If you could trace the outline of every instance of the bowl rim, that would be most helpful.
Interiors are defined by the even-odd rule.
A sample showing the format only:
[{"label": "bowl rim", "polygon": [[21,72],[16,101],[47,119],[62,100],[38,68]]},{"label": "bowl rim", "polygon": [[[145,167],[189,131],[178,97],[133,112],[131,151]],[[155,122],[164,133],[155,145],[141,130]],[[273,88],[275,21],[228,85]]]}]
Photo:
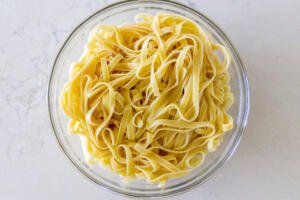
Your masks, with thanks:
[{"label": "bowl rim", "polygon": [[[250,94],[249,83],[244,65],[238,53],[232,43],[222,29],[216,23],[203,13],[182,3],[169,0],[124,0],[104,6],[87,17],[70,32],[57,53],[53,62],[48,84],[47,93],[48,113],[53,133],[60,149],[68,160],[71,162],[73,167],[84,177],[102,188],[106,190],[126,197],[143,198],[161,198],[173,196],[189,191],[194,188],[203,184],[215,175],[224,165],[228,161],[235,151],[239,144],[242,136],[244,133],[248,120],[250,108]],[[230,48],[234,57],[235,57],[242,81],[244,99],[242,107],[244,111],[241,118],[241,125],[237,131],[237,135],[232,143],[231,147],[224,156],[206,175],[190,184],[185,185],[181,188],[172,191],[161,193],[144,194],[124,191],[121,190],[98,181],[92,177],[74,161],[72,157],[66,150],[56,131],[52,114],[51,95],[53,76],[58,59],[64,48],[75,32],[83,25],[95,16],[105,11],[124,5],[130,4],[135,2],[142,3],[161,3],[191,11],[195,15],[202,19],[218,33]]]}]

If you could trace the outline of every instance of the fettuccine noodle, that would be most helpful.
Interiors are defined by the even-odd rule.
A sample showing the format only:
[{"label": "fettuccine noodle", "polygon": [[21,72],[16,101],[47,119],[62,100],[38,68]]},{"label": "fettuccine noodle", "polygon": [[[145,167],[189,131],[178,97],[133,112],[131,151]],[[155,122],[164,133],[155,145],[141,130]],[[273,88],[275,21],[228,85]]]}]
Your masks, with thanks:
[{"label": "fettuccine noodle", "polygon": [[187,175],[193,169],[203,162],[206,154],[215,150],[222,140],[223,134],[233,128],[233,119],[227,112],[233,102],[233,95],[230,89],[228,68],[231,61],[230,55],[227,49],[214,41],[210,34],[201,29],[198,24],[184,17],[172,14],[160,13],[155,15],[145,14],[136,15],[136,24],[126,24],[121,26],[105,25],[98,25],[91,31],[85,51],[79,60],[71,66],[69,80],[61,92],[61,105],[65,113],[71,118],[68,128],[70,133],[80,134],[87,161],[91,163],[98,163],[110,170],[119,174],[126,179],[141,178],[153,183],[163,186],[168,179],[181,177]]}]

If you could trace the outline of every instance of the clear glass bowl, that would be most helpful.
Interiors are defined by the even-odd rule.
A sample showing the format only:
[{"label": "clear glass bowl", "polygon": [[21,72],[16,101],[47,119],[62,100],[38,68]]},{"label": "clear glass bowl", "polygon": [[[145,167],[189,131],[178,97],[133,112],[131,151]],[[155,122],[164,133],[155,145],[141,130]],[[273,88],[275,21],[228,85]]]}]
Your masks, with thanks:
[{"label": "clear glass bowl", "polygon": [[[63,152],[71,162],[82,174],[93,182],[102,187],[120,194],[127,195],[133,197],[140,197],[144,198],[151,197],[165,197],[183,192],[203,183],[210,177],[228,160],[235,150],[240,140],[246,124],[249,110],[249,91],[246,73],[241,61],[235,49],[222,30],[213,22],[200,12],[181,4],[173,2],[160,0],[154,1],[145,1],[133,0],[131,1],[124,1],[110,5],[100,10],[82,22],[70,35],[60,50],[55,60],[50,79],[48,91],[48,102],[50,118],[56,138]],[[232,90],[235,96],[235,102],[230,110],[235,122],[235,126],[233,130],[225,134],[224,138],[222,143],[216,151],[208,154],[206,159],[202,166],[194,169],[192,173],[185,177],[168,181],[167,185],[163,190],[142,180],[135,181],[127,183],[123,183],[118,175],[107,171],[96,165],[90,166],[85,162],[80,143],[79,136],[68,134],[67,129],[68,118],[63,112],[60,106],[59,97],[63,86],[68,78],[68,73],[71,62],[77,60],[83,51],[90,31],[94,26],[101,23],[118,25],[127,22],[133,22],[135,14],[146,12],[154,14],[158,12],[166,12],[179,14],[187,17],[199,23],[201,27],[212,33],[215,40],[229,49],[233,57],[229,72],[231,76],[231,84]]]}]

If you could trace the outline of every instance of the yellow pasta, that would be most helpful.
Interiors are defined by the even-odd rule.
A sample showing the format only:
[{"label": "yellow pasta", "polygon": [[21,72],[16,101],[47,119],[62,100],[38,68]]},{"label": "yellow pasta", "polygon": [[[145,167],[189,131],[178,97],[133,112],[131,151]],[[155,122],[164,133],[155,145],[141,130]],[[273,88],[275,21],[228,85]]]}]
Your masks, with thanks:
[{"label": "yellow pasta", "polygon": [[125,179],[141,178],[163,187],[167,180],[184,176],[203,162],[206,154],[215,150],[222,141],[223,134],[233,128],[233,120],[228,111],[234,99],[230,89],[228,69],[231,61],[230,55],[227,49],[213,40],[210,34],[205,31],[196,23],[182,16],[164,13],[159,13],[155,15],[145,14],[136,15],[136,24],[126,24],[121,26],[107,25],[98,25],[91,31],[85,51],[78,61],[73,64],[70,70],[69,79],[62,91],[60,100],[63,110],[70,118],[68,131],[75,134],[80,134],[87,161],[92,164],[98,163],[110,170],[121,175]]}]

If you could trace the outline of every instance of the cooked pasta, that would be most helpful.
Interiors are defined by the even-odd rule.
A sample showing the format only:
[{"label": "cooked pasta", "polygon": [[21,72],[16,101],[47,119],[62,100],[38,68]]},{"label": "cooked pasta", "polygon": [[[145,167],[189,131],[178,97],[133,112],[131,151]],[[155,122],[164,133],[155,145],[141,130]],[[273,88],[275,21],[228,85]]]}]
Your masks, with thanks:
[{"label": "cooked pasta", "polygon": [[230,55],[227,49],[214,41],[211,35],[194,22],[182,16],[164,13],[159,13],[155,15],[145,14],[138,14],[135,19],[136,23],[119,26],[109,25],[97,25],[91,32],[83,55],[71,67],[68,81],[62,91],[60,100],[63,110],[70,118],[68,129],[69,133],[80,134],[87,161],[91,164],[99,164],[112,171],[119,174],[125,179],[141,178],[161,186],[165,185],[167,180],[184,176],[203,162],[206,154],[215,150],[222,140],[223,134],[233,128],[233,120],[228,111],[234,99],[230,89],[228,68],[231,61]]}]

